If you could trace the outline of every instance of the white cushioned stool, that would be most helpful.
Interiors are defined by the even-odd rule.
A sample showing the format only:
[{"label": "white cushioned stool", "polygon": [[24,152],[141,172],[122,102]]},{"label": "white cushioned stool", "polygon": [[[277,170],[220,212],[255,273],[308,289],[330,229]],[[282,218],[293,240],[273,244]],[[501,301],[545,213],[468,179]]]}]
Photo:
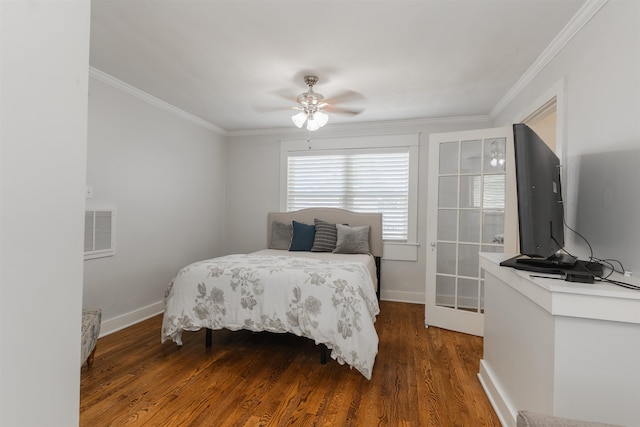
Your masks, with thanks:
[{"label": "white cushioned stool", "polygon": [[86,360],[88,368],[92,365],[95,354],[96,343],[100,332],[101,320],[101,309],[83,309],[82,314],[81,358],[82,365]]},{"label": "white cushioned stool", "polygon": [[621,426],[596,422],[592,422],[576,420],[559,417],[537,413],[526,411],[519,411],[517,418],[517,427],[621,427]]}]

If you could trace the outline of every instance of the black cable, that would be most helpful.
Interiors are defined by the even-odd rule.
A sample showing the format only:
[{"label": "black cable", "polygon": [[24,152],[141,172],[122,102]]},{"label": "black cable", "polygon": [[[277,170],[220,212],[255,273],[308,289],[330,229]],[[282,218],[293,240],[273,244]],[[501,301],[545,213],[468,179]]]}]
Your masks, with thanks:
[{"label": "black cable", "polygon": [[[627,288],[628,289],[640,291],[640,286],[635,285],[625,282],[603,278],[596,277],[594,281],[608,283]],[[532,274],[528,277],[535,278],[539,278],[557,280],[566,280],[561,277],[553,277],[541,275],[536,275]]]},{"label": "black cable", "polygon": [[[614,259],[600,259],[595,257],[593,249],[588,240],[581,234],[566,224],[566,219],[563,217],[564,226],[582,239],[586,243],[590,250],[589,261],[599,264],[604,268],[606,268],[610,270],[609,274],[601,276],[598,280],[604,281],[631,289],[640,290],[638,286],[624,282],[607,279],[615,272],[624,275],[626,271],[621,261]],[[621,270],[616,270],[613,263],[619,264]],[[571,256],[574,256],[571,254],[563,248],[564,251]],[[587,268],[583,266],[585,270],[589,270]]]},{"label": "black cable", "polygon": [[[597,262],[605,264],[614,272],[614,271],[620,274],[624,275],[625,271],[624,267],[620,261],[619,260],[611,259],[599,259],[594,257],[593,260]],[[612,263],[616,263],[620,266],[620,270],[615,269]]]},{"label": "black cable", "polygon": [[602,277],[603,279],[607,279],[608,278],[612,275],[615,270],[613,266],[609,261],[605,260],[601,260],[592,257],[591,260],[593,260],[593,262],[596,262],[601,265],[605,268],[607,268],[610,270],[608,274]]},{"label": "black cable", "polygon": [[613,284],[619,286],[629,289],[640,291],[640,286],[635,285],[625,282],[603,278],[600,278],[595,280]]},{"label": "black cable", "polygon": [[594,254],[593,248],[592,247],[586,238],[581,234],[567,225],[566,220],[563,215],[563,222],[565,227],[577,235],[581,238],[582,238],[589,248],[590,252],[590,257],[588,258],[592,259]]}]

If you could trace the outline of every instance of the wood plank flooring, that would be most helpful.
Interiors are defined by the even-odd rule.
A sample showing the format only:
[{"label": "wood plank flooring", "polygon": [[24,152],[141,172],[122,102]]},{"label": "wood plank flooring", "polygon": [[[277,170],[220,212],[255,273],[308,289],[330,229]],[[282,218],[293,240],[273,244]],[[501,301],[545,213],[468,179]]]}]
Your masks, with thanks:
[{"label": "wood plank flooring", "polygon": [[501,426],[477,378],[482,350],[482,338],[424,326],[424,305],[382,301],[376,327],[380,340],[379,349],[371,380],[367,380],[357,371],[330,359],[326,365],[319,364],[319,351],[312,341],[287,334],[252,333],[247,331],[213,331],[213,348],[205,349],[205,331],[183,333],[183,347],[170,343],[160,344],[161,315],[99,339],[92,368],[82,367],[81,380],[80,426],[377,426]]}]

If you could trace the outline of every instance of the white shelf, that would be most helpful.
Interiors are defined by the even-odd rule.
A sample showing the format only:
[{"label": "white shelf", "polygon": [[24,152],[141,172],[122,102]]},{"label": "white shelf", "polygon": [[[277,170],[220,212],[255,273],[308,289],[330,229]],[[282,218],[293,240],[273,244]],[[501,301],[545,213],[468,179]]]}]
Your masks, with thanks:
[{"label": "white shelf", "polygon": [[[539,274],[499,266],[500,262],[511,257],[510,255],[482,253],[480,257],[480,265],[485,271],[485,320],[484,351],[479,377],[503,425],[515,427],[517,410],[527,410],[571,418],[632,426],[640,425],[640,349],[640,292],[605,283],[584,284],[548,278],[531,277]],[[631,282],[630,278],[615,278]]]},{"label": "white shelf", "polygon": [[[553,315],[566,316],[634,323],[640,325],[640,292],[612,284],[606,283],[597,283],[589,284],[574,282],[569,282],[555,278],[541,278],[536,276],[555,276],[513,269],[499,266],[500,262],[515,256],[495,253],[482,253],[480,259],[481,267],[503,281],[507,282],[516,290]],[[640,285],[635,278],[625,278],[616,273],[611,279],[618,280]]]}]

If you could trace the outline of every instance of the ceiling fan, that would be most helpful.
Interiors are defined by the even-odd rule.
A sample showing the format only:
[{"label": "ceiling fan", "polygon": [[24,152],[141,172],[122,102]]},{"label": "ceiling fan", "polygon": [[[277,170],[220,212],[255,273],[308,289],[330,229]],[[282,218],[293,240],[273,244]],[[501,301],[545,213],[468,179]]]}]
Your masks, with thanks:
[{"label": "ceiling fan", "polygon": [[328,116],[326,112],[341,114],[357,115],[363,111],[362,109],[351,109],[338,107],[334,104],[345,101],[349,99],[362,98],[362,95],[352,91],[345,91],[342,94],[331,99],[325,99],[323,95],[314,91],[313,88],[318,82],[318,77],[313,75],[305,75],[304,81],[309,90],[298,95],[296,101],[298,105],[291,108],[300,111],[292,116],[292,121],[298,128],[302,128],[306,121],[306,129],[310,131],[314,131],[325,125],[328,121]]}]

